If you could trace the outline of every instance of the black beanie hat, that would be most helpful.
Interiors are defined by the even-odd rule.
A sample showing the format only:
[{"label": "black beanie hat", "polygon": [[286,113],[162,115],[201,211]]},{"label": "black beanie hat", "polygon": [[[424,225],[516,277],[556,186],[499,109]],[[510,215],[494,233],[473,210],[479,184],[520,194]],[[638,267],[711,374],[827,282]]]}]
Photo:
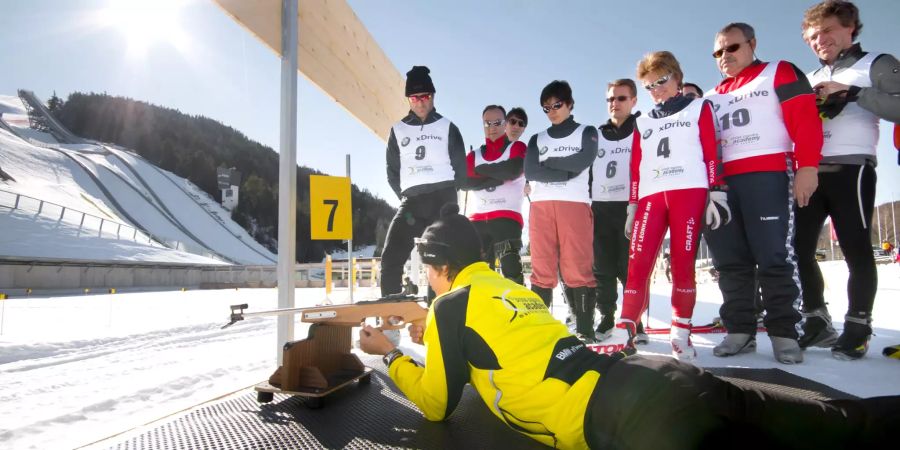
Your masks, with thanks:
[{"label": "black beanie hat", "polygon": [[471,264],[482,260],[481,255],[481,242],[477,231],[472,223],[464,216],[459,214],[459,206],[454,203],[448,203],[442,207],[439,220],[426,228],[421,238],[416,240],[416,247],[424,263],[434,265],[447,265],[457,269],[461,269]]},{"label": "black beanie hat", "polygon": [[436,92],[430,76],[429,77],[430,70],[425,66],[413,66],[411,70],[407,72],[407,76],[405,90],[405,95],[408,97],[413,94],[422,93],[432,93]]}]

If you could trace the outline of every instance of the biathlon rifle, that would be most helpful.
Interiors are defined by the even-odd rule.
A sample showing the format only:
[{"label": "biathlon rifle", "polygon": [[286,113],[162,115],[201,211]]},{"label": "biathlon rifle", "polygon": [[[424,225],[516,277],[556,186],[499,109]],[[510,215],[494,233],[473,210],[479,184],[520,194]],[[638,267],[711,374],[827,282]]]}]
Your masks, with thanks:
[{"label": "biathlon rifle", "polygon": [[222,327],[223,329],[249,317],[279,315],[289,315],[300,314],[301,322],[326,324],[338,326],[355,327],[360,325],[365,319],[375,317],[380,319],[380,328],[394,330],[403,328],[408,324],[414,324],[424,326],[428,309],[419,303],[426,301],[426,297],[419,297],[403,294],[393,294],[377,299],[341,305],[328,305],[298,308],[286,308],[261,311],[245,312],[249,304],[231,305],[230,322]]}]

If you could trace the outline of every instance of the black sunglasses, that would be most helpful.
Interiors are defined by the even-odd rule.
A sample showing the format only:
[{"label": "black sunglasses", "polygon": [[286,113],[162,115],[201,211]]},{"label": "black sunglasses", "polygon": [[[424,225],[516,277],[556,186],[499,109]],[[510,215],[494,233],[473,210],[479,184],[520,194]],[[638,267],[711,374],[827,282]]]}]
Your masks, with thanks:
[{"label": "black sunglasses", "polygon": [[626,101],[630,99],[630,96],[621,95],[617,96],[609,97],[606,99],[608,103],[613,103],[613,101],[625,102]]},{"label": "black sunglasses", "polygon": [[510,118],[506,120],[508,121],[507,122],[512,125],[515,126],[527,127],[527,122],[523,120],[515,118]]},{"label": "black sunglasses", "polygon": [[564,103],[562,101],[558,101],[549,106],[545,105],[541,107],[545,113],[549,113],[551,109],[552,110],[558,110],[562,107]]},{"label": "black sunglasses", "polygon": [[733,53],[737,51],[743,44],[751,42],[749,40],[743,42],[732,44],[725,47],[719,49],[713,52],[712,55],[714,59],[718,59],[722,57],[726,53]]}]

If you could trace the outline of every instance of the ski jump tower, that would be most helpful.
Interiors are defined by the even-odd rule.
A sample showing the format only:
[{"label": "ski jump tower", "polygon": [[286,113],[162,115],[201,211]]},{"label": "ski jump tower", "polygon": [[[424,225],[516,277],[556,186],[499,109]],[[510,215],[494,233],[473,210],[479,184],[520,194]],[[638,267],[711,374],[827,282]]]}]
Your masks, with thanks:
[{"label": "ski jump tower", "polygon": [[[404,101],[404,79],[356,16],[345,0],[214,0],[223,10],[281,58],[280,142],[279,195],[278,308],[294,307],[296,206],[297,113],[297,70],[385,142],[393,122],[404,115],[408,109]],[[293,322],[291,316],[278,316],[278,364],[282,363],[282,345],[294,338]]]}]

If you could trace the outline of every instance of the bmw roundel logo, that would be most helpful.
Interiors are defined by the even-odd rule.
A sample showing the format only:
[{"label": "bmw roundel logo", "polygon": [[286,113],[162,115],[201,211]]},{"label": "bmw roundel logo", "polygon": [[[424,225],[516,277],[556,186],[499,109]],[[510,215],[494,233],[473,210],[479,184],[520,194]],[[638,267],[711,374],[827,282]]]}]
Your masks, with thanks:
[{"label": "bmw roundel logo", "polygon": [[404,147],[408,145],[410,141],[410,138],[408,137],[404,137],[401,142],[401,146],[405,146]]},{"label": "bmw roundel logo", "polygon": [[542,155],[546,154],[548,152],[548,148],[546,145],[539,150],[539,154]]},{"label": "bmw roundel logo", "polygon": [[648,129],[643,133],[642,138],[644,139],[648,139],[652,134],[652,129]]},{"label": "bmw roundel logo", "polygon": [[485,189],[487,190],[485,191],[490,192],[494,192],[496,189],[496,187],[489,187]]},{"label": "bmw roundel logo", "polygon": [[597,158],[599,159],[604,157],[605,155],[605,150],[603,149],[598,149]]}]

